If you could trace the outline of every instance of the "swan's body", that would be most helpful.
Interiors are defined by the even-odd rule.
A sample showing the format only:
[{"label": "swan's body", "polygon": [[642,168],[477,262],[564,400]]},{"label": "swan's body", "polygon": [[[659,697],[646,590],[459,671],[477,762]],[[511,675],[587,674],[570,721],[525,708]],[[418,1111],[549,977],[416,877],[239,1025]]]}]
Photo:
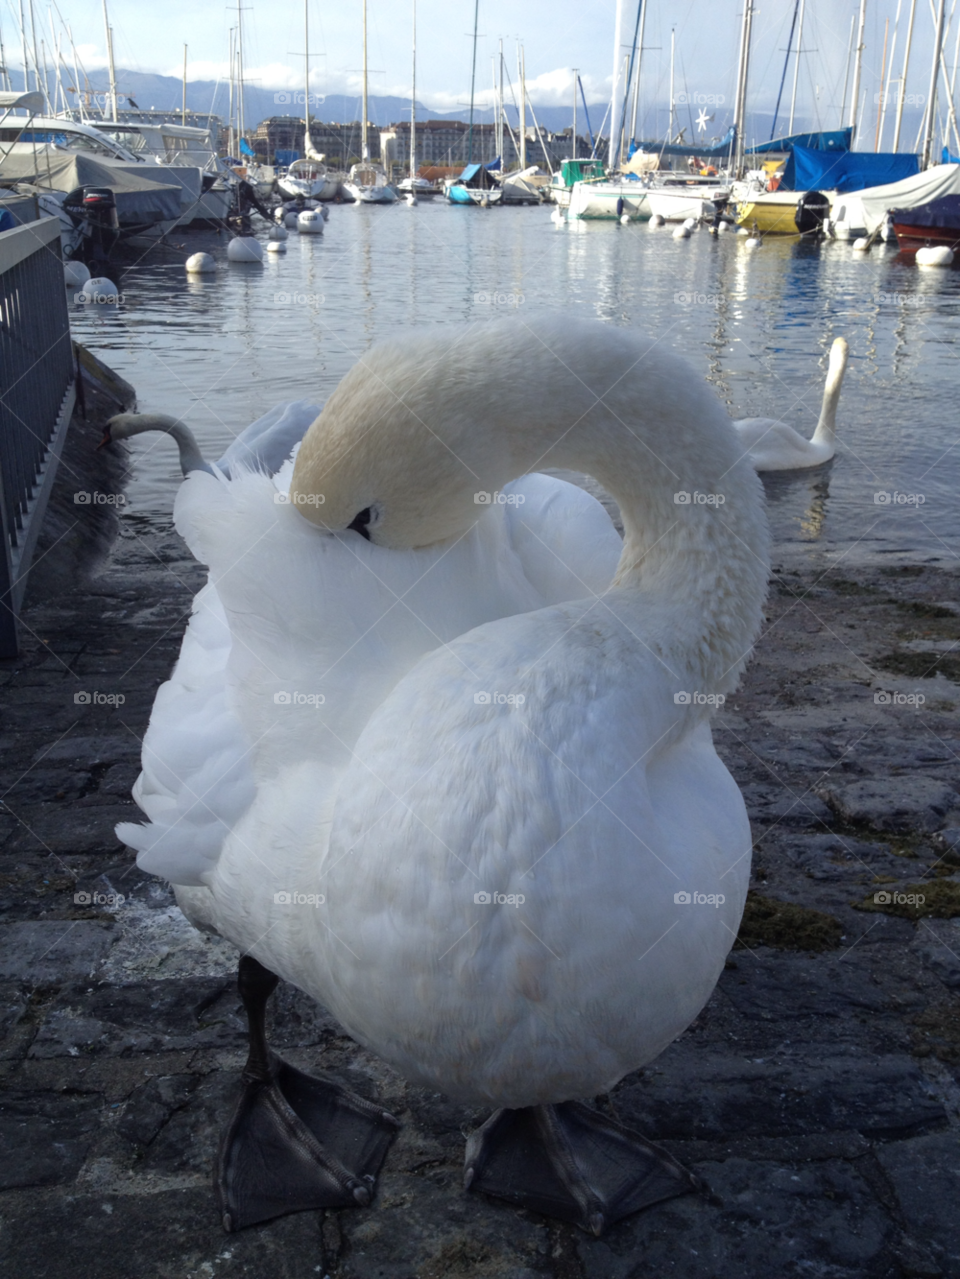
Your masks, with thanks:
[{"label": "swan's body", "polygon": [[848,358],[848,345],[844,338],[837,338],[831,348],[828,371],[818,423],[812,438],[807,439],[787,424],[772,418],[751,418],[735,421],[734,425],[755,469],[759,472],[802,469],[818,466],[833,458],[836,451],[836,411]]},{"label": "swan's body", "polygon": [[[175,676],[158,694],[136,797],[154,825],[119,828],[146,867],[174,879],[182,909],[330,1007],[349,1031],[412,1078],[467,1101],[522,1107],[597,1093],[654,1057],[687,1026],[709,997],[736,932],[749,878],[750,831],[742,796],[712,747],[708,718],[716,697],[734,689],[759,626],[769,549],[759,484],[717,399],[678,361],[632,333],[606,326],[543,320],[492,324],[379,348],[375,380],[359,365],[341,384],[299,449],[287,504],[274,501],[287,476],[191,474],[177,499],[176,524],[212,576],[197,601]],[[602,507],[545,476],[510,482],[541,465],[591,472],[618,498],[626,530],[618,572],[605,594],[619,546]],[[725,496],[725,504],[675,504],[680,489]],[[506,409],[488,372],[493,366],[519,390]],[[527,500],[477,507],[476,491]],[[712,905],[686,905],[675,893],[712,894]],[[483,893],[525,898],[522,905],[476,900]],[[288,905],[290,893],[325,901],[321,907]]]}]

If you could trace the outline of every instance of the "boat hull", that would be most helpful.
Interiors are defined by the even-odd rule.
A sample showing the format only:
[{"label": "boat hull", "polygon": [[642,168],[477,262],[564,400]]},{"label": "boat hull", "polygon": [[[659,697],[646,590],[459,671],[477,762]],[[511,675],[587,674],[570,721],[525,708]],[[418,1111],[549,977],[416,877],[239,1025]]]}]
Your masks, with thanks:
[{"label": "boat hull", "polygon": [[483,207],[485,203],[490,206],[501,204],[503,194],[501,190],[481,189],[474,189],[459,185],[453,185],[447,191],[447,198],[450,203],[461,205],[474,205],[478,207]]},{"label": "boat hull", "polygon": [[[645,220],[652,216],[647,189],[635,182],[617,183],[591,183],[577,182],[571,189],[567,210],[569,217],[579,219],[615,219],[625,214],[634,219]],[[618,201],[622,201],[622,207],[618,213]]]},{"label": "boat hull", "polygon": [[348,181],[343,183],[343,192],[356,203],[369,204],[386,204],[396,202],[397,198],[396,194],[390,186],[365,186]]},{"label": "boat hull", "polygon": [[912,251],[925,247],[945,246],[956,252],[960,251],[960,228],[912,226],[908,223],[895,222],[893,224],[898,244],[901,250]]}]

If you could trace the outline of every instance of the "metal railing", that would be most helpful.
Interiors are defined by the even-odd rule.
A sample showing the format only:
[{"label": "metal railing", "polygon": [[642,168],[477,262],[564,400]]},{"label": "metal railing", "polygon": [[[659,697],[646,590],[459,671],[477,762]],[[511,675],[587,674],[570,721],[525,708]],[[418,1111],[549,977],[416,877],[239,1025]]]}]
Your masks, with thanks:
[{"label": "metal railing", "polygon": [[57,218],[46,218],[0,233],[0,532],[0,658],[18,655],[17,620],[30,564],[75,401],[75,373]]}]

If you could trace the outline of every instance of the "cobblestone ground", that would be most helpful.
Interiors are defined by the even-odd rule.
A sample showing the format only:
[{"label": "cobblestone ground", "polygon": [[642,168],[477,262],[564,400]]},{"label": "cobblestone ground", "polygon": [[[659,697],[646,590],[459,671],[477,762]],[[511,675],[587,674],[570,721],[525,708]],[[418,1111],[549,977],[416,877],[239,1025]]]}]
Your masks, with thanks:
[{"label": "cobblestone ground", "polygon": [[[960,1276],[960,884],[959,661],[960,575],[939,567],[775,573],[766,628],[743,688],[717,719],[717,746],[746,794],[755,833],[754,889],[741,937],[708,1007],[677,1043],[599,1103],[667,1148],[705,1179],[710,1191],[657,1205],[614,1227],[602,1241],[460,1190],[464,1134],[482,1117],[413,1088],[351,1042],[324,1011],[288,986],[273,1000],[271,1033],[277,1050],[306,1070],[321,1067],[386,1105],[403,1120],[371,1210],[300,1214],[228,1237],[220,1230],[209,1181],[214,1150],[245,1054],[232,948],[194,933],[179,915],[167,886],[140,872],[112,828],[135,813],[129,794],[152,701],[176,656],[187,610],[203,575],[173,531],[127,516],[109,558],[89,582],[76,572],[27,606],[22,658],[0,664],[0,1064],[4,1090],[0,1115],[0,1252],[6,1273],[30,1279],[300,1279],[326,1275],[333,1279],[592,1279]],[[867,901],[898,891],[926,896],[922,909]],[[925,696],[919,707],[892,694]]]}]

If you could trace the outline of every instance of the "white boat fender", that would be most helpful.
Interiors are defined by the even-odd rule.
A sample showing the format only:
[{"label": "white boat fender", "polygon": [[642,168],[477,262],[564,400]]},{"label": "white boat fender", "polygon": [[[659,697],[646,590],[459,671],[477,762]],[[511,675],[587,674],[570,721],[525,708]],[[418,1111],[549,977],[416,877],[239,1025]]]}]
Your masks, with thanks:
[{"label": "white boat fender", "polygon": [[119,300],[120,294],[117,286],[108,277],[91,277],[84,284],[77,295],[77,299],[85,303],[116,304]]},{"label": "white boat fender", "polygon": [[64,278],[66,286],[78,288],[83,286],[92,277],[89,269],[83,261],[69,260],[64,263]]},{"label": "white boat fender", "polygon": [[268,240],[277,242],[286,241],[288,237],[288,233],[285,227],[279,225],[271,228],[268,234]]},{"label": "white boat fender", "polygon": [[690,238],[691,233],[689,228],[684,224],[680,224],[673,230],[673,239],[686,239]]},{"label": "white boat fender", "polygon": [[954,258],[954,251],[946,246],[927,246],[917,250],[916,257],[917,265],[925,267],[947,267],[953,264]]},{"label": "white boat fender", "polygon": [[240,263],[248,263],[261,262],[263,258],[263,249],[259,242],[253,237],[240,236],[233,239],[229,242],[227,249],[227,256],[230,261]]},{"label": "white boat fender", "polygon": [[209,253],[202,252],[191,255],[185,262],[185,269],[188,274],[204,274],[215,273],[217,269],[216,259]]}]

